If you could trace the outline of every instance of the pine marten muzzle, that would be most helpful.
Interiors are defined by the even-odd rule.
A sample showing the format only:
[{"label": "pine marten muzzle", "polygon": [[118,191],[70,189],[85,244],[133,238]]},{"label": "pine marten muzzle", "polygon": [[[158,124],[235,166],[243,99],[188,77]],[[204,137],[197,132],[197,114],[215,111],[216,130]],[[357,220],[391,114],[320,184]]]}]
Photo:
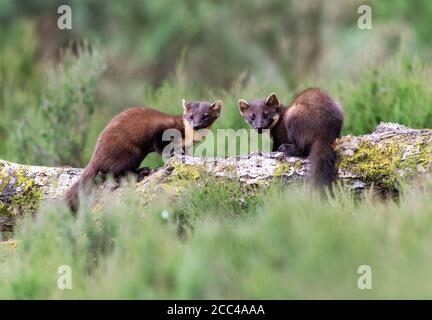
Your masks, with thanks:
[{"label": "pine marten muzzle", "polygon": [[336,158],[333,146],[336,139],[340,137],[344,116],[341,108],[326,92],[318,88],[311,88],[302,92],[295,97],[289,107],[281,105],[276,95],[272,93],[266,98],[248,102],[240,98],[238,104],[240,112],[245,120],[260,133],[265,129],[270,130],[270,134],[273,141],[273,151],[279,151],[289,156],[308,157],[311,163],[310,179],[315,186],[328,186],[335,180],[335,164]]},{"label": "pine marten muzzle", "polygon": [[152,152],[158,152],[160,155],[171,141],[163,139],[163,135],[166,130],[175,129],[179,131],[182,138],[179,142],[184,149],[201,140],[203,133],[197,131],[201,129],[208,129],[220,115],[222,104],[219,100],[213,103],[203,101],[187,102],[183,98],[183,115],[171,115],[149,108],[133,108],[125,110],[112,119],[99,136],[92,156],[87,166],[77,182],[66,192],[66,200],[73,213],[78,210],[78,195],[80,188],[87,192],[97,176],[112,176],[116,181],[129,174],[138,174],[143,171],[138,168],[146,156]]}]

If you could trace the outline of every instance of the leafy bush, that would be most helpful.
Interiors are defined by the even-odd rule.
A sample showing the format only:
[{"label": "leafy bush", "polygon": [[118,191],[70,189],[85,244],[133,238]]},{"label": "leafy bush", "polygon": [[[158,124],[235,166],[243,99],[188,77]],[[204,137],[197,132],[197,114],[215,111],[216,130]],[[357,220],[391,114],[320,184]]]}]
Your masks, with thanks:
[{"label": "leafy bush", "polygon": [[88,131],[89,119],[94,111],[97,85],[105,66],[104,61],[99,49],[91,48],[87,45],[78,48],[75,55],[70,48],[64,52],[62,63],[50,69],[45,78],[41,96],[36,105],[28,106],[24,119],[18,121],[17,130],[10,140],[10,148],[13,154],[17,156],[19,161],[35,164],[52,165],[64,165],[83,166],[83,159],[82,152]]}]

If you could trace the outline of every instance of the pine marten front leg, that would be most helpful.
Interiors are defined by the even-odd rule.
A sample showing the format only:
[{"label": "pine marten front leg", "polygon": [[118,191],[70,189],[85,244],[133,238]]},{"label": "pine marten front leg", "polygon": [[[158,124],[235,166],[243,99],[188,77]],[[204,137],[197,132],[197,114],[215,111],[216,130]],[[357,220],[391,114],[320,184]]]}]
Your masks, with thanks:
[{"label": "pine marten front leg", "polygon": [[277,147],[275,151],[281,152],[290,157],[301,157],[305,156],[305,152],[293,144],[292,144],[285,143],[278,146],[275,147]]}]

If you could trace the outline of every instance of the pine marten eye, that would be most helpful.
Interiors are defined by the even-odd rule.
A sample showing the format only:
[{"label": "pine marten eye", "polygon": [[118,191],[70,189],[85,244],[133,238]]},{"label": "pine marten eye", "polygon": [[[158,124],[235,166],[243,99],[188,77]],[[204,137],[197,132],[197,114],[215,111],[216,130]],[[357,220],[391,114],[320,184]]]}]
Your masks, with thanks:
[{"label": "pine marten eye", "polygon": [[270,114],[267,112],[266,111],[263,115],[264,119],[269,119],[270,118]]},{"label": "pine marten eye", "polygon": [[203,113],[203,118],[204,120],[208,118],[208,114],[206,112],[204,115]]},{"label": "pine marten eye", "polygon": [[255,114],[252,114],[250,117],[250,121],[253,121],[255,118]]},{"label": "pine marten eye", "polygon": [[193,116],[192,113],[189,117],[190,120],[193,120]]}]

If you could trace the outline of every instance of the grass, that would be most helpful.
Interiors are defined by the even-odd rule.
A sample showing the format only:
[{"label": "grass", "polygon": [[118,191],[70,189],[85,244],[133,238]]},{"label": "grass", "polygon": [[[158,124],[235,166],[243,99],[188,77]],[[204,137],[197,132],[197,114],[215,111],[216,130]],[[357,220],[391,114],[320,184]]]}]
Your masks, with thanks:
[{"label": "grass", "polygon": [[[187,190],[185,197],[172,201],[157,199],[145,207],[131,192],[121,201],[115,201],[97,210],[86,207],[75,221],[62,206],[48,204],[43,206],[36,222],[29,220],[20,225],[16,234],[16,249],[3,245],[0,252],[0,298],[16,299],[35,298],[118,298],[122,299],[183,298],[283,299],[316,298],[430,298],[432,254],[430,250],[432,219],[432,180],[423,181],[415,187],[407,188],[398,201],[381,201],[368,197],[360,201],[343,192],[338,192],[333,200],[327,201],[298,187],[288,188],[274,187],[258,193],[246,208],[238,204],[239,195],[244,194],[239,184],[229,184],[209,180],[203,185]],[[72,268],[73,290],[59,290],[57,286],[57,270],[60,265],[68,265]],[[359,275],[356,270],[362,265],[370,265],[372,272],[372,290],[360,290],[357,286]],[[186,238],[179,235],[179,227],[186,222],[191,228]]]},{"label": "grass", "polygon": [[358,75],[356,82],[341,82],[336,85],[334,91],[343,105],[346,115],[344,126],[344,133],[363,134],[372,131],[377,124],[382,121],[401,123],[414,128],[428,128],[432,122],[432,70],[429,64],[414,57],[399,53],[382,66],[378,67],[367,68]]}]

